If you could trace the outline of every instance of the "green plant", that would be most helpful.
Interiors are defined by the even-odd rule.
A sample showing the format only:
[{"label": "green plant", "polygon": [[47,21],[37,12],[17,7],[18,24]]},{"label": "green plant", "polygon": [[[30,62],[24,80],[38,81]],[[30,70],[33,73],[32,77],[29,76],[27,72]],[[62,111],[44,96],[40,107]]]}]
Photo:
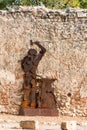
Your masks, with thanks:
[{"label": "green plant", "polygon": [[16,0],[0,0],[0,9],[3,9],[7,7],[5,6],[8,6],[12,5],[15,1]]},{"label": "green plant", "polygon": [[22,6],[27,5],[25,6],[29,5],[27,6],[34,5],[40,5],[41,3],[45,5],[46,7],[51,8],[56,8],[54,9],[62,8],[60,9],[70,7],[76,7],[87,8],[87,0],[0,0],[0,9],[4,9],[8,6],[17,5],[24,5]]},{"label": "green plant", "polygon": [[80,4],[80,7],[83,8],[87,8],[87,0],[79,0]]}]

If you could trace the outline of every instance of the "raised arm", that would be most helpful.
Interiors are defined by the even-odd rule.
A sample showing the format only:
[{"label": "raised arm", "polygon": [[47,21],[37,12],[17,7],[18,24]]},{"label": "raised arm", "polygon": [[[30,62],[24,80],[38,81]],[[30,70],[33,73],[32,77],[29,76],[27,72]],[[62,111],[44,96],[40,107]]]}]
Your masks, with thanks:
[{"label": "raised arm", "polygon": [[32,42],[32,40],[30,40],[30,44],[33,45],[34,44],[38,46],[41,50],[40,53],[44,54],[46,51],[46,49],[38,42],[40,41]]},{"label": "raised arm", "polygon": [[41,50],[40,51],[36,57],[33,62],[35,65],[38,65],[40,61],[44,55],[46,51],[46,50],[38,41],[34,42],[33,43],[31,39],[30,42],[30,44],[33,45],[34,44],[38,46]]}]

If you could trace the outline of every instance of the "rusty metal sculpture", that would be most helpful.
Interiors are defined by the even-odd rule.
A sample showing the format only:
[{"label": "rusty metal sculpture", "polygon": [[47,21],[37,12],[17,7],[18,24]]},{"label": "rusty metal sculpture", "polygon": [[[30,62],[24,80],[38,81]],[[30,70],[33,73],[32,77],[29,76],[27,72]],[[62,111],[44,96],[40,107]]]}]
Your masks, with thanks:
[{"label": "rusty metal sculpture", "polygon": [[23,100],[22,107],[25,108],[56,108],[56,102],[55,100],[53,88],[52,89],[51,84],[54,80],[55,79],[51,79],[41,78],[43,77],[37,78],[36,72],[37,68],[37,67],[40,61],[44,55],[46,51],[46,50],[38,41],[34,42],[33,43],[31,39],[30,44],[32,45],[36,45],[40,48],[40,52],[38,54],[37,51],[34,49],[30,49],[27,54],[23,59],[21,62],[21,65],[24,72],[24,78],[23,91],[24,95],[23,96]]},{"label": "rusty metal sculpture", "polygon": [[41,49],[39,53],[37,55],[37,51],[34,49],[30,49],[28,52],[27,56],[24,57],[21,63],[23,71],[25,72],[24,77],[24,86],[23,84],[24,89],[23,104],[24,107],[26,107],[30,106],[32,108],[36,108],[36,70],[39,63],[39,62],[43,56],[46,51],[46,50],[43,46],[42,47],[38,41],[34,42],[33,43],[31,39],[30,43],[31,45],[35,44],[36,45]]}]

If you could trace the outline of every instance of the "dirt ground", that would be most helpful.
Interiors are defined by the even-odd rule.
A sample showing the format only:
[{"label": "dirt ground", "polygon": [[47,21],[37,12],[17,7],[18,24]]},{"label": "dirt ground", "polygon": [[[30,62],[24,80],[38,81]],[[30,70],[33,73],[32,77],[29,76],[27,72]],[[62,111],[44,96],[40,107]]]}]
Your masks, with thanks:
[{"label": "dirt ground", "polygon": [[45,121],[46,122],[51,122],[49,121],[54,122],[59,122],[60,123],[64,121],[73,121],[82,122],[87,121],[87,117],[73,117],[63,116],[59,116],[55,117],[55,116],[52,117],[48,116],[50,117],[46,116],[26,116],[12,115],[4,114],[0,114],[0,122],[5,121],[10,122],[8,121],[12,121],[11,120],[15,122],[17,121],[21,121],[24,120],[22,121],[27,120],[32,120],[37,121],[37,120],[41,122]]}]

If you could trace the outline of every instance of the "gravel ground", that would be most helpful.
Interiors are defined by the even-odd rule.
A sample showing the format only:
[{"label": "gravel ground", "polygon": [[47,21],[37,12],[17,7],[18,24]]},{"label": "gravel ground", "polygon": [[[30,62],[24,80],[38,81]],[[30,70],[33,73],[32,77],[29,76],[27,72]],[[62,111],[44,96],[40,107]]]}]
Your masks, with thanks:
[{"label": "gravel ground", "polygon": [[50,122],[51,121],[56,122],[60,122],[60,123],[64,121],[70,121],[71,120],[72,121],[73,120],[78,122],[82,122],[87,121],[87,117],[77,117],[79,118],[75,117],[71,117],[63,116],[57,117],[53,116],[55,117],[52,117],[48,116],[50,117],[44,116],[22,116],[12,115],[4,114],[0,114],[0,122],[3,121],[10,121],[8,120],[16,121],[29,120],[33,120],[37,121],[37,120],[41,122],[46,121]]},{"label": "gravel ground", "polygon": [[[85,117],[78,117],[80,118],[63,116],[57,117],[52,117],[48,116],[50,117],[44,116],[22,116],[12,115],[4,114],[0,114],[0,130],[22,130],[22,126],[21,128],[20,123],[22,121],[33,121],[37,122],[35,124],[35,130],[61,130],[61,125],[64,121],[64,123],[67,122],[67,123],[70,127],[69,130],[87,130],[87,118]],[[76,126],[74,129],[74,125]]]}]

